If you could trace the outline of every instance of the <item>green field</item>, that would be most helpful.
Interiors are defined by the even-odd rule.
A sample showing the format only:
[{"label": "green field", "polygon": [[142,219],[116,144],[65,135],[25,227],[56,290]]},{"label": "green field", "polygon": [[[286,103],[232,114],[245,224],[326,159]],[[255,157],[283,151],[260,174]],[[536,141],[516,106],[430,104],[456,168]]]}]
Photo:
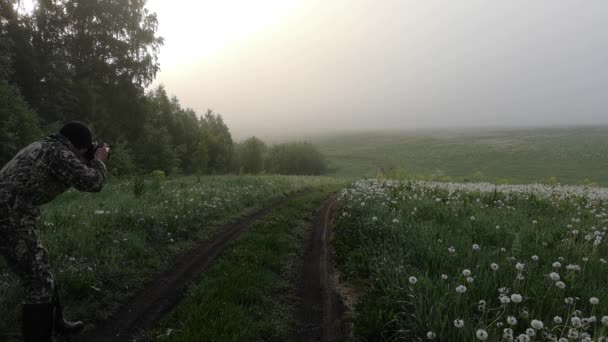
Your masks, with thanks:
[{"label": "green field", "polygon": [[592,128],[527,129],[497,130],[394,131],[321,136],[312,140],[328,158],[330,171],[337,176],[352,177],[375,176],[380,172],[404,178],[430,178],[457,181],[486,181],[504,183],[520,183],[547,182],[551,176],[565,184],[581,184],[586,181],[604,185],[608,185],[608,127]]},{"label": "green field", "polygon": [[536,341],[563,338],[580,341],[586,334],[595,341],[608,336],[608,247],[606,243],[608,208],[606,204],[608,192],[599,193],[595,199],[578,196],[571,188],[535,187],[516,187],[496,189],[492,186],[480,187],[463,184],[457,189],[445,183],[417,183],[372,180],[359,182],[341,193],[336,221],[335,243],[338,267],[345,282],[356,289],[357,298],[353,313],[356,336],[363,340],[388,340],[419,341],[429,339],[444,341],[472,341],[477,340],[500,341]]}]

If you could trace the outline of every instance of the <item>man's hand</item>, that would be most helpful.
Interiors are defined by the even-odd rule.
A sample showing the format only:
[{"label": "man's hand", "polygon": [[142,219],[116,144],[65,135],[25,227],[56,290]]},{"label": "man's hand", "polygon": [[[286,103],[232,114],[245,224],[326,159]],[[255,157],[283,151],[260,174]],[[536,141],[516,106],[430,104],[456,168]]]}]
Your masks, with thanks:
[{"label": "man's hand", "polygon": [[94,158],[103,162],[107,160],[109,152],[109,148],[107,144],[104,144],[104,145],[96,150]]}]

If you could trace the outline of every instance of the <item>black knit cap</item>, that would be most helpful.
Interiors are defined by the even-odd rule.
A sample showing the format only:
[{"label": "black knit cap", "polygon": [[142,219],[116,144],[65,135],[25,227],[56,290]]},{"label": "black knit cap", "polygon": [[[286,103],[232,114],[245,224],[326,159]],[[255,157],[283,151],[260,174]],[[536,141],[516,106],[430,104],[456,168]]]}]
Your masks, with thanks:
[{"label": "black knit cap", "polygon": [[61,134],[70,140],[73,145],[77,148],[88,148],[92,143],[92,133],[88,126],[82,122],[76,121],[66,123],[59,132]]}]

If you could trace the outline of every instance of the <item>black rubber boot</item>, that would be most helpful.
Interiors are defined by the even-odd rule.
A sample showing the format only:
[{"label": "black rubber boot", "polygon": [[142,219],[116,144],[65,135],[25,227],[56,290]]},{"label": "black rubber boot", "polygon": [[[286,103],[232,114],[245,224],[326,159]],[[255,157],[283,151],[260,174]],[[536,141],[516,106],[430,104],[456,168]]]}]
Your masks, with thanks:
[{"label": "black rubber boot", "polygon": [[46,303],[42,304],[22,304],[22,331],[24,342],[54,342],[53,335],[53,323],[54,307],[52,303]]},{"label": "black rubber boot", "polygon": [[84,323],[80,321],[75,321],[73,322],[65,320],[63,313],[63,307],[60,300],[57,287],[55,287],[53,302],[55,311],[54,313],[55,315],[54,320],[55,324],[54,329],[57,334],[63,335],[67,335],[77,333],[81,331],[84,327]]}]

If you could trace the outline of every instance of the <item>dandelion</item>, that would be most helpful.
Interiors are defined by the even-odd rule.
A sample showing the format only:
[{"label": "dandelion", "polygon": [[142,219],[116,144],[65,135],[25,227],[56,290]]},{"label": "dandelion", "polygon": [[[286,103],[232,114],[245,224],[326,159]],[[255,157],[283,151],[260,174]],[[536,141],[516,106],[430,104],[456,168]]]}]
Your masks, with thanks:
[{"label": "dandelion", "polygon": [[373,216],[372,219],[373,222],[375,222],[379,219],[375,216]]},{"label": "dandelion", "polygon": [[467,289],[464,285],[458,285],[460,286],[456,287],[456,292],[460,294],[466,293]]},{"label": "dandelion", "polygon": [[510,325],[516,325],[517,323],[517,319],[513,316],[509,316],[507,319],[507,323]]},{"label": "dandelion", "polygon": [[570,321],[571,321],[572,326],[576,327],[577,328],[582,326],[582,323],[580,318],[578,317],[572,317]]},{"label": "dandelion", "polygon": [[554,281],[559,281],[560,279],[560,278],[559,274],[555,272],[551,272],[549,275],[550,279]]},{"label": "dandelion", "polygon": [[464,269],[462,273],[465,277],[469,277],[471,275],[471,271],[468,269]]},{"label": "dandelion", "polygon": [[582,260],[583,262],[587,262],[588,261],[588,257],[583,257]]},{"label": "dandelion", "polygon": [[566,285],[563,281],[557,281],[555,284],[555,286],[559,288],[560,289],[565,289]]},{"label": "dandelion", "polygon": [[443,280],[447,280],[448,278],[449,277],[445,274],[442,274],[441,277]]},{"label": "dandelion", "polygon": [[543,329],[544,325],[541,320],[532,320],[531,325],[531,327],[537,330]]},{"label": "dandelion", "polygon": [[537,220],[533,220],[532,222],[533,224],[537,224],[538,223]]},{"label": "dandelion", "polygon": [[491,266],[490,266],[493,271],[497,271],[499,268],[498,264],[494,263],[492,263]]},{"label": "dandelion", "polygon": [[559,262],[554,262],[552,265],[552,267],[556,268],[560,268],[561,267],[561,263]]},{"label": "dandelion", "polygon": [[410,277],[409,278],[409,282],[413,285],[415,285],[417,282],[418,281],[416,277],[412,276]]},{"label": "dandelion", "polygon": [[528,342],[530,341],[530,337],[529,336],[525,334],[520,334],[522,335],[519,335],[517,339],[518,339],[519,342]]},{"label": "dandelion", "polygon": [[569,329],[568,336],[568,338],[575,339],[577,339],[579,336],[578,331],[573,329]]},{"label": "dandelion", "polygon": [[501,248],[500,251],[504,253],[505,251],[506,253],[506,248]]},{"label": "dandelion", "polygon": [[601,320],[601,321],[604,326],[608,326],[608,316],[603,316]]},{"label": "dandelion", "polygon": [[511,297],[511,301],[514,303],[518,303],[522,302],[523,298],[521,295],[517,294],[512,294]]},{"label": "dandelion", "polygon": [[488,338],[488,333],[483,329],[479,329],[478,331],[477,329],[476,335],[479,340],[484,341]]},{"label": "dandelion", "polygon": [[555,316],[553,319],[556,324],[561,324],[563,320],[562,319],[560,316]]},{"label": "dandelion", "polygon": [[596,305],[599,304],[599,299],[595,297],[591,297],[589,301],[592,305]]},{"label": "dandelion", "polygon": [[522,271],[524,269],[525,265],[522,263],[518,262],[516,265],[516,269],[520,271]]},{"label": "dandelion", "polygon": [[430,341],[431,340],[435,339],[436,336],[434,332],[430,331],[428,332],[427,333],[427,337]]},{"label": "dandelion", "polygon": [[574,299],[572,297],[568,297],[564,299],[564,302],[569,305],[573,304],[574,303]]},{"label": "dandelion", "polygon": [[502,295],[499,296],[499,300],[500,300],[502,304],[509,304],[510,302],[510,298],[508,296],[500,294]]},{"label": "dandelion", "polygon": [[395,218],[396,219],[394,219],[391,221],[395,224],[398,224],[399,222],[399,220]]},{"label": "dandelion", "polygon": [[448,248],[448,251],[451,253],[455,253],[456,251],[454,247],[452,246]]},{"label": "dandelion", "polygon": [[534,337],[536,335],[536,331],[534,329],[530,328],[529,328],[527,329],[526,330],[526,335],[532,337]]},{"label": "dandelion", "polygon": [[478,251],[480,250],[480,246],[477,244],[473,244],[472,248],[474,251]]},{"label": "dandelion", "polygon": [[472,277],[467,277],[467,282],[471,284],[474,282],[474,278]]},{"label": "dandelion", "polygon": [[540,258],[536,255],[534,255],[530,258],[535,262],[537,262],[539,259]]},{"label": "dandelion", "polygon": [[476,217],[475,219],[475,216],[471,216],[470,219],[471,221],[475,221]]},{"label": "dandelion", "polygon": [[98,215],[106,213],[102,210],[95,210],[95,214]]},{"label": "dandelion", "polygon": [[457,328],[462,328],[464,325],[464,320],[460,319],[455,319],[453,322],[454,326]]}]

